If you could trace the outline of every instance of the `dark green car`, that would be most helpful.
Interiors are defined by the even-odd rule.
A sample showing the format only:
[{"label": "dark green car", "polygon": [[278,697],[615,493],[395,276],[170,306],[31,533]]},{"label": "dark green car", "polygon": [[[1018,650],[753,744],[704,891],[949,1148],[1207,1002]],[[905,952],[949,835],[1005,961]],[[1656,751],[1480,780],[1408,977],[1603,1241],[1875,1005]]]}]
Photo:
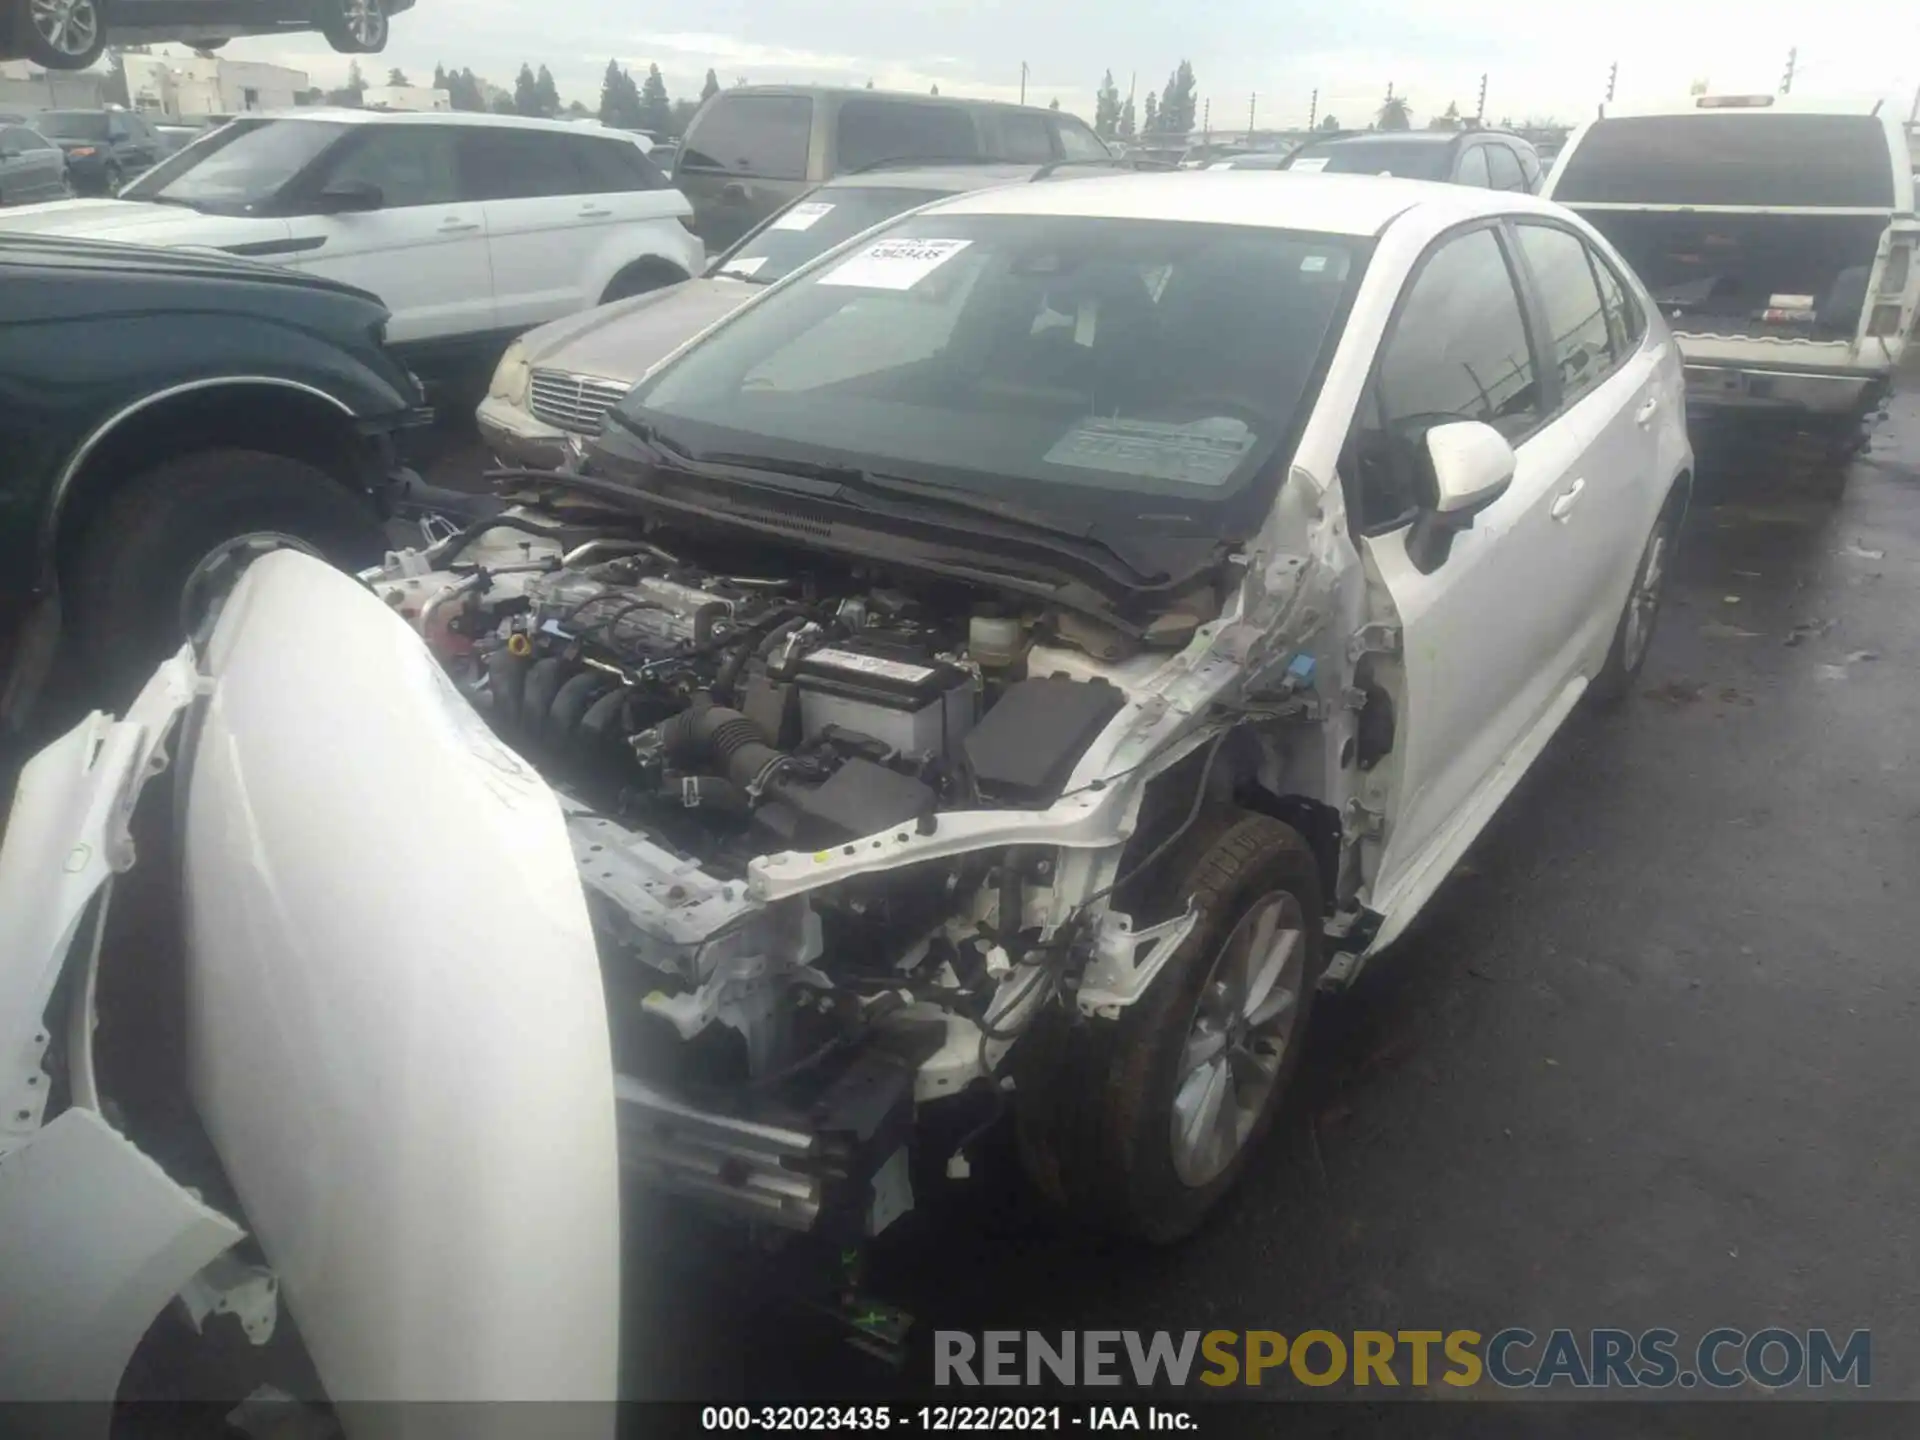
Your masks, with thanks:
[{"label": "dark green car", "polygon": [[387,309],[371,294],[271,265],[208,253],[0,236],[0,740],[23,729],[34,706],[57,709],[68,694],[89,704],[117,705],[179,637],[182,587],[201,561],[238,536],[287,534],[345,565],[375,561],[397,472],[396,436],[428,418],[417,381],[383,347]]}]

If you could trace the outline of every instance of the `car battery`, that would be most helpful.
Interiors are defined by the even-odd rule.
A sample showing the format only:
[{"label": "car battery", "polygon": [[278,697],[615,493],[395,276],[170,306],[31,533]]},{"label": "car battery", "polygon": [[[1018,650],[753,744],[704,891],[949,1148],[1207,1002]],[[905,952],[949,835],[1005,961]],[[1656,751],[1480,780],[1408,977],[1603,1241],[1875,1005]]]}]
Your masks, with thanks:
[{"label": "car battery", "polygon": [[795,668],[802,733],[810,741],[832,727],[870,737],[902,755],[955,757],[975,718],[977,695],[976,677],[959,666],[855,640],[809,652]]}]

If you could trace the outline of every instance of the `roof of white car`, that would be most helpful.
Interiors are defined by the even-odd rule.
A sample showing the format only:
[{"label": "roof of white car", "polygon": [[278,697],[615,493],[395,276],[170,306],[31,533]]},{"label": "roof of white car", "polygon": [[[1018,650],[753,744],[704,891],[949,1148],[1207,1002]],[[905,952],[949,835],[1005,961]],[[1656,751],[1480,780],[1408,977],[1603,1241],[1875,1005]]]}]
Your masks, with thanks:
[{"label": "roof of white car", "polygon": [[1438,209],[1453,217],[1554,209],[1528,195],[1386,177],[1255,170],[1162,172],[1079,178],[1070,184],[1015,186],[969,193],[935,204],[931,213],[1054,215],[1167,220],[1269,227],[1356,236],[1377,236],[1393,219],[1415,208]]},{"label": "roof of white car", "polygon": [[295,109],[270,112],[265,118],[280,120],[309,120],[348,124],[459,125],[555,131],[572,135],[588,133],[625,137],[628,133],[609,127],[588,129],[568,120],[555,120],[466,111],[440,112],[384,111],[339,107],[300,107]]},{"label": "roof of white car", "polygon": [[[1605,107],[1601,119],[1656,117],[1691,115],[1756,115],[1779,114],[1853,115],[1866,116],[1875,114],[1879,107],[1870,99],[1840,99],[1815,95],[1782,95],[1759,92],[1719,92],[1712,95],[1697,97],[1681,97],[1665,102]],[[1730,103],[1743,100],[1761,102],[1748,104]]]}]

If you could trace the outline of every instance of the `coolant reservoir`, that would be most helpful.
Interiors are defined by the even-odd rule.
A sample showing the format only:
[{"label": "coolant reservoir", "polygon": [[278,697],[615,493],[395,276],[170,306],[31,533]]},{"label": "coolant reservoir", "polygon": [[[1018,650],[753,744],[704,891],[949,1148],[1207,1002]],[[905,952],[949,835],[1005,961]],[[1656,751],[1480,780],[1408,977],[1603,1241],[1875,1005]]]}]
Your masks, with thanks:
[{"label": "coolant reservoir", "polygon": [[968,643],[968,656],[985,671],[1011,669],[1019,663],[1025,652],[1025,633],[1021,621],[1016,617],[977,613],[969,620]]}]

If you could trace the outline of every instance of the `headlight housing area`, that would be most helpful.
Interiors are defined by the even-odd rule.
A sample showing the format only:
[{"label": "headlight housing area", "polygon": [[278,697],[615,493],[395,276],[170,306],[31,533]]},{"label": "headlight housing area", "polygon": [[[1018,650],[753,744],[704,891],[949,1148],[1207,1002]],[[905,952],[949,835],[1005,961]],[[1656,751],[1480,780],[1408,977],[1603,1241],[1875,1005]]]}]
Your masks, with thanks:
[{"label": "headlight housing area", "polygon": [[507,350],[498,365],[488,390],[488,396],[519,408],[528,406],[531,380],[531,368],[524,343],[516,341]]}]

